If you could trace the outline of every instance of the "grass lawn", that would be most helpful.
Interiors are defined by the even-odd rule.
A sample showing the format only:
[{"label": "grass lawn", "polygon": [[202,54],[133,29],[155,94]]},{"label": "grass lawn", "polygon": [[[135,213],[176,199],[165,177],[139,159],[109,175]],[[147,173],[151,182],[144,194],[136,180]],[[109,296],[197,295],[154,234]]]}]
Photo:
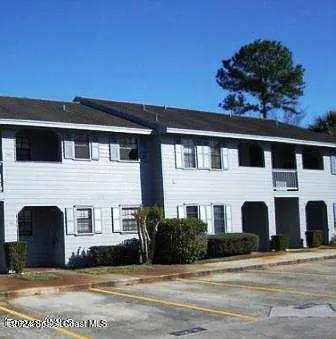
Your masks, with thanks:
[{"label": "grass lawn", "polygon": [[124,266],[103,266],[84,268],[74,270],[79,273],[83,273],[96,275],[109,274],[123,274],[135,272],[140,271],[150,271],[154,269],[155,269],[155,267],[151,265],[128,265]]},{"label": "grass lawn", "polygon": [[32,281],[43,281],[54,280],[58,278],[58,275],[54,273],[42,272],[25,272],[21,274],[16,274],[15,273],[14,278],[23,280]]},{"label": "grass lawn", "polygon": [[256,258],[265,256],[269,256],[278,255],[282,252],[267,252],[261,253],[259,252],[250,254],[240,255],[225,257],[206,259],[204,259],[197,261],[193,264],[175,265],[154,265],[148,264],[140,265],[112,266],[102,266],[83,268],[75,269],[76,272],[80,273],[96,275],[111,274],[126,274],[136,272],[149,272],[157,270],[165,270],[166,267],[169,270],[173,269],[174,266],[177,267],[199,264],[197,265],[204,264],[222,262],[252,258]]}]

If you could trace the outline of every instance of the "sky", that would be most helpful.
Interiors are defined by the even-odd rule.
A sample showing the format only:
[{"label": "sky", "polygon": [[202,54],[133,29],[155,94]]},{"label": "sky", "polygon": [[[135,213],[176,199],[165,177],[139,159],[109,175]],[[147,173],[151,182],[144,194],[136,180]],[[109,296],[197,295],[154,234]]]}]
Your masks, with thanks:
[{"label": "sky", "polygon": [[308,113],[303,124],[307,124],[317,116],[336,108],[336,0],[246,0],[240,1],[214,0],[12,0],[0,2],[0,95],[18,96],[71,101],[76,96],[83,96],[144,103],[191,108],[219,112],[223,111],[218,105],[227,94],[216,83],[215,76],[222,59],[228,59],[242,46],[257,39],[279,40],[293,52],[294,62],[304,65],[306,87],[304,96],[300,100],[300,108]]}]

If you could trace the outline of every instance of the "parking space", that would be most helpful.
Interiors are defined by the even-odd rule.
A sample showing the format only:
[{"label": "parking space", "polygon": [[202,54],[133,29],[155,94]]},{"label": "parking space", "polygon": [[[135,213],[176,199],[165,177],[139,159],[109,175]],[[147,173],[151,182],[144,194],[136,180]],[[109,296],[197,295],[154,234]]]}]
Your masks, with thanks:
[{"label": "parking space", "polygon": [[31,338],[55,336],[59,337],[96,338],[153,338],[196,337],[201,338],[282,337],[313,337],[336,338],[334,326],[336,314],[336,259],[318,262],[274,267],[264,270],[252,270],[245,272],[219,274],[197,278],[138,285],[120,288],[98,288],[83,292],[73,292],[60,295],[23,297],[12,300],[6,307],[31,317],[41,319],[55,319],[72,320],[76,326],[68,329],[68,333],[49,329],[39,330],[3,328],[3,321],[8,317],[20,319],[0,308],[0,316],[1,326],[0,337],[14,336]]}]

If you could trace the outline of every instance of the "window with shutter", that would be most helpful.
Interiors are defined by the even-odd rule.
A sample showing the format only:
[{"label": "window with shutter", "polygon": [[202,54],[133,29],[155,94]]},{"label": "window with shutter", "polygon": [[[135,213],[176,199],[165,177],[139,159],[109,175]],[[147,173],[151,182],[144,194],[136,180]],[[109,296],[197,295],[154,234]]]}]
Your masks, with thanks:
[{"label": "window with shutter", "polygon": [[74,148],[75,158],[78,159],[90,159],[90,143],[89,136],[80,134],[74,136]]},{"label": "window with shutter", "polygon": [[136,213],[137,209],[136,207],[123,207],[122,210],[122,231],[125,232],[136,232],[137,230],[137,225],[136,220],[134,214]]},{"label": "window with shutter", "polygon": [[192,140],[186,139],[184,140],[183,141],[183,149],[184,167],[187,168],[196,168],[196,155],[195,146]]},{"label": "window with shutter", "polygon": [[186,218],[197,218],[198,220],[199,216],[199,210],[198,205],[187,205],[186,208]]},{"label": "window with shutter", "polygon": [[214,231],[216,234],[219,233],[225,233],[225,212],[224,205],[215,205],[213,206],[214,216]]},{"label": "window with shutter", "polygon": [[93,231],[93,212],[92,208],[85,208],[77,207],[75,211],[76,219],[76,228],[77,234],[81,234],[92,233]]},{"label": "window with shutter", "polygon": [[120,151],[119,149],[120,155],[120,160],[131,160],[135,161],[139,160],[138,149],[138,143],[136,138],[130,137],[128,138],[120,138],[119,141],[119,145]]},{"label": "window with shutter", "polygon": [[214,169],[221,169],[222,167],[221,150],[221,146],[219,142],[213,142],[211,145],[211,168]]}]

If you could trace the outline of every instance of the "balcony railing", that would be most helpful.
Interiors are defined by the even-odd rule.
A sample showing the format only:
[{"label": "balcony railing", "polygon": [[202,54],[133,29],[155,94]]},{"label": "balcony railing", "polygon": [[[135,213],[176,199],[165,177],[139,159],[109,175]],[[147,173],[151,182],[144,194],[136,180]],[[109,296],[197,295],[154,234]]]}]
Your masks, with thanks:
[{"label": "balcony railing", "polygon": [[293,169],[294,170],[288,169],[273,169],[273,186],[274,190],[283,190],[287,191],[294,190],[298,190],[298,182],[297,171]]}]

